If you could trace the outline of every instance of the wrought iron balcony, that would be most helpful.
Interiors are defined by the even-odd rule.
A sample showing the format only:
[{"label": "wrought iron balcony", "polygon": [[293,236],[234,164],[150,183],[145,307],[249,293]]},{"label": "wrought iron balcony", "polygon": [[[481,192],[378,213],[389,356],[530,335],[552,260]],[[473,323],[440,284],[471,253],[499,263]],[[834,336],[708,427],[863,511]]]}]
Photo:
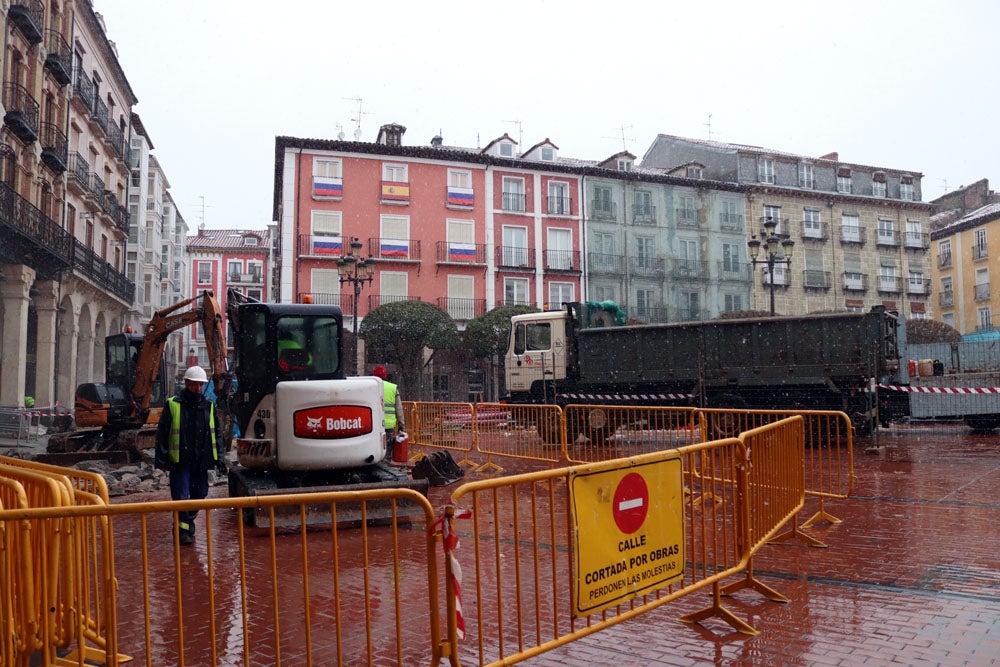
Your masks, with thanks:
[{"label": "wrought iron balcony", "polygon": [[664,270],[664,261],[662,258],[639,256],[628,257],[630,273],[635,276],[642,277],[649,277],[658,278],[663,276]]},{"label": "wrought iron balcony", "polygon": [[840,229],[840,244],[853,244],[864,245],[866,241],[865,234],[866,230],[859,226],[847,225],[842,225]]},{"label": "wrought iron balcony", "polygon": [[845,291],[856,292],[865,292],[868,288],[868,276],[862,273],[844,272],[843,277],[843,288]]},{"label": "wrought iron balcony", "polygon": [[448,263],[482,265],[486,263],[486,248],[485,244],[467,243],[462,243],[447,241],[438,241],[436,244],[436,259],[437,263]]},{"label": "wrought iron balcony", "polygon": [[368,296],[368,306],[369,312],[375,308],[383,304],[410,301],[419,301],[423,300],[419,296],[397,295],[390,295],[372,294]]},{"label": "wrought iron balcony", "polygon": [[42,148],[41,159],[50,169],[58,174],[66,172],[68,164],[68,143],[66,135],[53,123],[41,123],[41,130],[40,143]]},{"label": "wrought iron balcony", "polygon": [[335,235],[320,235],[301,234],[298,237],[297,255],[302,256],[310,256],[322,259],[329,259],[335,261],[345,254],[344,249],[344,237]]},{"label": "wrought iron balcony", "polygon": [[68,268],[70,264],[73,237],[65,230],[18,194],[8,184],[0,183],[0,237],[4,238],[0,246],[0,256],[4,263],[24,263],[46,278],[54,279],[60,271]]},{"label": "wrought iron balcony", "polygon": [[502,192],[502,197],[501,208],[505,211],[522,212],[526,210],[526,201],[524,193],[512,192]]},{"label": "wrought iron balcony", "polygon": [[44,23],[44,3],[40,0],[11,0],[10,7],[8,11],[8,19],[13,22],[32,45],[42,42]]},{"label": "wrought iron balcony", "polygon": [[939,298],[939,307],[954,307],[954,293],[951,289],[940,293]]},{"label": "wrought iron balcony", "polygon": [[909,278],[907,285],[907,294],[913,296],[929,296],[931,288],[931,280],[929,279]]},{"label": "wrought iron balcony", "polygon": [[572,215],[572,202],[571,198],[563,196],[546,196],[546,213],[550,215]]},{"label": "wrought iron balcony", "polygon": [[588,254],[588,270],[590,273],[599,274],[622,275],[624,273],[625,261],[624,256],[613,254],[592,252]]},{"label": "wrought iron balcony", "polygon": [[925,233],[908,231],[904,233],[904,247],[908,249],[915,249],[924,250],[929,248],[929,243],[928,241],[929,235]]},{"label": "wrought iron balcony", "polygon": [[464,321],[470,320],[485,314],[485,299],[463,298],[439,297],[437,300],[437,305],[448,313],[453,320]]},{"label": "wrought iron balcony", "polygon": [[808,241],[825,241],[827,238],[827,227],[826,223],[820,222],[802,220],[801,240]]},{"label": "wrought iron balcony", "polygon": [[656,207],[648,204],[634,204],[632,208],[632,218],[634,224],[656,224],[657,222]]},{"label": "wrought iron balcony", "polygon": [[705,276],[704,263],[696,259],[675,259],[670,262],[670,276],[679,280],[698,280]]},{"label": "wrought iron balcony", "polygon": [[89,191],[90,185],[90,179],[89,164],[82,154],[75,152],[69,156],[70,185],[74,183],[83,191]]},{"label": "wrought iron balcony", "polygon": [[697,212],[694,208],[676,208],[675,211],[676,222],[677,226],[690,227],[697,227],[699,223]]},{"label": "wrought iron balcony", "polygon": [[900,237],[899,232],[892,230],[885,230],[879,229],[877,232],[876,246],[881,246],[898,247],[900,243]]},{"label": "wrought iron balcony", "polygon": [[304,296],[310,296],[313,302],[319,304],[340,306],[344,313],[354,313],[353,300],[353,294],[347,293],[309,292],[298,293],[297,302],[302,304]]},{"label": "wrought iron balcony", "polygon": [[594,218],[605,219],[613,219],[617,217],[617,206],[616,202],[599,199],[592,200],[590,215]]},{"label": "wrought iron balcony", "polygon": [[106,103],[98,97],[96,96],[93,109],[91,113],[91,117],[106,134],[108,130],[108,109]]},{"label": "wrought iron balcony", "polygon": [[398,239],[369,237],[368,253],[372,257],[385,262],[397,261],[401,262],[412,261],[420,261],[421,257],[420,244],[419,240]]},{"label": "wrought iron balcony", "polygon": [[90,173],[90,194],[95,200],[98,205],[103,209],[104,198],[104,194],[106,191],[103,179],[96,173]]},{"label": "wrought iron balcony", "polygon": [[724,212],[720,214],[720,227],[723,229],[736,231],[744,229],[744,217],[742,214],[734,213],[728,213]]},{"label": "wrought iron balcony", "polygon": [[38,137],[39,105],[24,86],[8,81],[4,84],[3,95],[3,103],[6,110],[4,121],[13,133],[26,143],[34,142]]},{"label": "wrought iron balcony", "polygon": [[501,246],[496,249],[496,262],[498,267],[504,269],[534,269],[535,265],[535,255],[534,250],[526,247],[516,246]]},{"label": "wrought iron balcony", "polygon": [[972,256],[974,261],[980,261],[978,260],[988,259],[989,255],[988,251],[988,247],[984,244],[977,244],[972,246]]},{"label": "wrought iron balcony", "polygon": [[807,270],[803,270],[803,288],[808,289],[828,290],[831,286],[831,276],[829,272],[820,270]]},{"label": "wrought iron balcony", "polygon": [[977,301],[986,301],[990,300],[991,291],[989,282],[976,284],[974,286],[974,299]]},{"label": "wrought iron balcony", "polygon": [[946,252],[938,254],[938,260],[939,268],[948,268],[952,266],[952,256],[951,252]]},{"label": "wrought iron balcony", "polygon": [[548,249],[543,251],[543,257],[544,267],[546,271],[553,271],[580,272],[580,255],[579,251],[562,250],[556,250]]},{"label": "wrought iron balcony", "polygon": [[126,301],[130,303],[134,300],[135,284],[92,250],[78,240],[74,239],[74,246],[72,266],[73,270],[91,279],[100,287]]},{"label": "wrought iron balcony", "polygon": [[75,74],[75,81],[73,87],[74,99],[77,99],[88,112],[93,109],[96,95],[96,88],[93,82],[83,70],[78,69]]},{"label": "wrought iron balcony", "polygon": [[116,125],[113,122],[108,125],[107,129],[106,140],[111,147],[115,155],[124,160],[125,158],[125,153],[123,152],[124,140],[122,133]]},{"label": "wrought iron balcony", "polygon": [[228,273],[228,284],[233,285],[263,285],[263,272],[261,268],[247,273],[238,272]]},{"label": "wrought iron balcony", "polygon": [[879,293],[890,294],[897,294],[902,293],[902,278],[895,276],[878,276],[878,286],[877,290]]},{"label": "wrought iron balcony", "polygon": [[56,80],[62,85],[68,85],[72,79],[72,51],[68,43],[60,32],[53,30],[47,30],[45,34],[46,58],[44,65]]},{"label": "wrought iron balcony", "polygon": [[749,263],[731,259],[728,261],[719,261],[718,268],[720,280],[727,281],[734,281],[745,282],[750,280],[750,269],[751,267]]},{"label": "wrought iron balcony", "polygon": [[668,323],[670,321],[668,308],[662,305],[654,306],[636,306],[628,308],[629,318],[643,323],[656,324]]}]

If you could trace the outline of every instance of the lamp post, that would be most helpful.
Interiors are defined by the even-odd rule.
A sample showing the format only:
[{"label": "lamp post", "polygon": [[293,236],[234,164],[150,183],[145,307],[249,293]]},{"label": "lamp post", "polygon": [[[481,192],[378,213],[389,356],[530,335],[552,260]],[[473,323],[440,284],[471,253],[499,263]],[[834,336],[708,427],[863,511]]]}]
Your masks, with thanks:
[{"label": "lamp post", "polygon": [[[790,267],[794,241],[789,238],[781,239],[776,233],[778,222],[772,218],[767,218],[764,222],[763,227],[760,231],[760,240],[756,235],[752,235],[751,240],[747,242],[751,263],[754,268],[759,264],[766,265],[769,279],[770,299],[770,315],[775,316],[775,290],[774,271],[775,265],[779,264]],[[758,258],[763,245],[765,257]]]},{"label": "lamp post", "polygon": [[349,251],[338,259],[337,264],[340,284],[350,283],[353,287],[354,298],[353,311],[353,352],[356,374],[358,365],[358,304],[362,286],[373,281],[374,266],[376,261],[373,257],[361,258],[360,253],[363,245],[357,237],[352,237]]}]

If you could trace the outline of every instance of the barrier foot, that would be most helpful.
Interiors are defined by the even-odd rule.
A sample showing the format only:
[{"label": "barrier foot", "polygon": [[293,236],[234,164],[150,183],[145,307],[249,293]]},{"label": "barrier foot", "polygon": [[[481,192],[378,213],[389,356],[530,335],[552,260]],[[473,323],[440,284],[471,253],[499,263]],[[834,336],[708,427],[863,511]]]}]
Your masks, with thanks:
[{"label": "barrier foot", "polygon": [[704,501],[713,501],[717,504],[723,503],[723,499],[710,492],[706,492],[691,502],[694,506],[698,506],[702,505]]},{"label": "barrier foot", "polygon": [[[132,661],[133,657],[122,654],[118,654],[113,657],[111,663],[106,662],[108,657],[106,651],[91,647],[85,647],[83,650],[83,663],[89,665],[94,665],[123,664]],[[78,650],[75,649],[65,656],[52,658],[52,664],[60,666],[71,667],[76,666],[81,664],[81,662]]]},{"label": "barrier foot", "polygon": [[775,589],[768,586],[755,577],[753,573],[752,558],[748,565],[745,576],[741,579],[726,585],[721,588],[721,594],[727,596],[737,591],[745,589],[750,589],[754,590],[770,600],[781,603],[788,603],[789,599]]},{"label": "barrier foot", "polygon": [[803,532],[799,526],[796,518],[793,518],[792,526],[789,530],[774,537],[768,542],[773,543],[782,542],[792,539],[797,539],[808,546],[818,548],[826,548],[828,545],[816,538]]},{"label": "barrier foot", "polygon": [[681,616],[678,620],[685,623],[698,623],[707,618],[714,617],[723,620],[740,633],[752,636],[760,634],[755,628],[737,617],[737,616],[721,605],[721,596],[719,582],[713,582],[713,604],[707,608]]},{"label": "barrier foot", "polygon": [[503,468],[496,464],[491,461],[488,461],[475,470],[480,473],[487,473],[491,471],[498,473],[502,472]]},{"label": "barrier foot", "polygon": [[808,528],[821,521],[824,521],[833,524],[841,523],[842,520],[826,512],[822,498],[819,499],[819,508],[817,512],[805,522],[801,524],[801,528]]}]

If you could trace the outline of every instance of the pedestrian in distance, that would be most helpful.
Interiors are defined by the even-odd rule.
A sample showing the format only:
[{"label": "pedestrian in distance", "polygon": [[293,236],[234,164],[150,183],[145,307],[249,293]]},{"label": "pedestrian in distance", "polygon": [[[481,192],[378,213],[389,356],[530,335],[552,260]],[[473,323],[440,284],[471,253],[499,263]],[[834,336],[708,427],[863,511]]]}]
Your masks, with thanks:
[{"label": "pedestrian in distance", "polygon": [[[215,413],[215,404],[206,398],[203,392],[208,379],[205,370],[199,366],[191,366],[184,374],[184,388],[168,400],[157,427],[155,458],[156,467],[168,471],[171,496],[172,500],[204,499],[208,493],[208,471],[214,467],[221,473],[227,473],[224,457],[225,450]],[[194,539],[196,511],[178,512],[178,537],[180,545],[191,545]]]}]

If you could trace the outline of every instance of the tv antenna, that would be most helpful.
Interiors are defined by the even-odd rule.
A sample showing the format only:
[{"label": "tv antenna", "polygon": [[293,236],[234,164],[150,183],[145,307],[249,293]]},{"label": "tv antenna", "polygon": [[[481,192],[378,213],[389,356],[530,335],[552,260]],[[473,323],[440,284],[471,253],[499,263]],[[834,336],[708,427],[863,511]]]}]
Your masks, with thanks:
[{"label": "tv antenna", "polygon": [[710,112],[707,116],[707,120],[705,124],[704,124],[707,128],[708,140],[712,140],[712,115]]},{"label": "tv antenna", "polygon": [[356,102],[358,106],[355,118],[351,118],[350,120],[355,123],[355,129],[353,133],[355,140],[360,139],[362,133],[361,126],[361,122],[364,115],[372,115],[372,112],[364,111],[363,108],[363,98],[343,98],[343,99]]},{"label": "tv antenna", "polygon": [[206,208],[214,208],[214,206],[205,204],[207,198],[203,195],[199,196],[200,201],[199,210],[198,216],[200,221],[199,224],[199,229],[204,230],[206,226]]},{"label": "tv antenna", "polygon": [[620,140],[622,144],[622,150],[627,152],[627,142],[634,141],[634,136],[626,136],[626,130],[630,130],[634,127],[630,124],[628,125],[622,125],[617,128],[619,136],[611,137],[604,137],[602,138],[618,141]]},{"label": "tv antenna", "polygon": [[506,120],[502,122],[514,124],[516,125],[518,132],[518,141],[519,147],[523,142],[523,126],[520,120],[514,119],[516,120]]}]

